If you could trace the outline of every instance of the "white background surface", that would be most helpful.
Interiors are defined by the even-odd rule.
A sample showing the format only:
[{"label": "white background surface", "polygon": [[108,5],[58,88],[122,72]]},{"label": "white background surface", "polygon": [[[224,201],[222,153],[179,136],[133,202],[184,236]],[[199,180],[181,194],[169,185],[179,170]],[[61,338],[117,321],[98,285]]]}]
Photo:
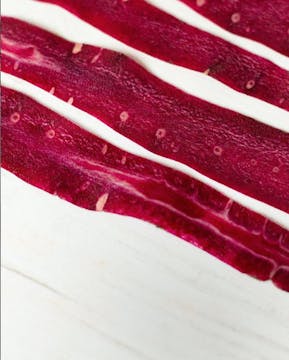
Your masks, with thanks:
[{"label": "white background surface", "polygon": [[[2,351],[4,360],[121,359],[183,360],[188,359],[208,360],[223,359],[251,360],[266,359],[282,360],[289,358],[289,295],[273,287],[270,283],[261,283],[239,273],[207,254],[151,225],[133,219],[83,210],[30,186],[7,172],[2,171],[2,230],[3,346]],[[239,111],[284,130],[289,131],[288,113],[262,102],[237,93],[206,76],[155,60],[116,41],[54,6],[21,0],[2,0],[3,15],[16,16],[53,31],[73,41],[90,43],[117,49],[129,54],[142,62],[150,71],[187,91],[216,103]],[[117,135],[93,118],[22,81],[16,81],[13,77],[3,76],[3,84],[23,91],[94,132],[134,152],[181,169],[202,179],[236,199],[288,227],[288,215],[227,189],[219,184],[207,180],[186,167],[157,157]],[[262,46],[226,33],[174,0],[151,2],[175,14],[180,18],[243,46],[276,62],[289,70],[289,60]]]}]

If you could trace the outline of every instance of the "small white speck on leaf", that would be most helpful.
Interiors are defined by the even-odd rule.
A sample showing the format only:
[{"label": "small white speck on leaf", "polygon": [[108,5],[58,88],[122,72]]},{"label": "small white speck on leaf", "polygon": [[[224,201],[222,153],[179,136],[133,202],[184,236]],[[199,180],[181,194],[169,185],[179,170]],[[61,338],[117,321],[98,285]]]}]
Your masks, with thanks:
[{"label": "small white speck on leaf", "polygon": [[252,78],[252,80],[249,80],[246,84],[246,89],[250,90],[251,89],[255,86],[255,82]]},{"label": "small white speck on leaf", "polygon": [[108,148],[107,144],[104,144],[104,145],[101,152],[102,152],[103,156],[104,155],[107,153]]},{"label": "small white speck on leaf", "polygon": [[107,202],[109,195],[108,193],[104,193],[104,194],[100,196],[96,203],[96,211],[102,211],[104,208]]},{"label": "small white speck on leaf", "polygon": [[55,131],[52,129],[50,129],[46,131],[46,136],[51,139],[54,138],[55,134]]},{"label": "small white speck on leaf", "polygon": [[70,97],[67,102],[68,104],[72,105],[74,101],[74,98],[72,97]]},{"label": "small white speck on leaf", "polygon": [[233,23],[238,23],[240,21],[241,17],[240,13],[234,13],[233,15],[232,13],[231,20]]},{"label": "small white speck on leaf", "polygon": [[215,146],[213,150],[214,154],[218,156],[221,156],[223,152],[223,151],[222,147],[218,146]]},{"label": "small white speck on leaf", "polygon": [[199,7],[203,6],[204,4],[205,6],[206,0],[196,0],[196,5]]},{"label": "small white speck on leaf", "polygon": [[166,133],[166,130],[164,128],[160,128],[156,131],[155,136],[158,138],[156,139],[161,139],[165,137]]},{"label": "small white speck on leaf", "polygon": [[13,69],[16,70],[19,68],[19,61],[15,61],[14,66],[13,64]]},{"label": "small white speck on leaf", "polygon": [[52,87],[49,92],[49,93],[53,95],[55,92],[55,87]]},{"label": "small white speck on leaf", "polygon": [[124,165],[126,164],[126,160],[127,160],[126,156],[124,155],[121,160],[121,164]]},{"label": "small white speck on leaf", "polygon": [[20,114],[18,112],[14,112],[10,117],[10,121],[14,123],[17,123],[20,119]]},{"label": "small white speck on leaf", "polygon": [[72,52],[73,54],[77,54],[81,52],[83,45],[82,43],[75,43],[74,48],[73,46]]},{"label": "small white speck on leaf", "polygon": [[100,57],[103,49],[101,47],[99,51],[93,58],[92,57],[91,64],[92,64],[96,62],[97,62],[97,61]]},{"label": "small white speck on leaf", "polygon": [[124,111],[120,113],[120,119],[122,122],[126,122],[128,120],[129,116],[128,112]]}]

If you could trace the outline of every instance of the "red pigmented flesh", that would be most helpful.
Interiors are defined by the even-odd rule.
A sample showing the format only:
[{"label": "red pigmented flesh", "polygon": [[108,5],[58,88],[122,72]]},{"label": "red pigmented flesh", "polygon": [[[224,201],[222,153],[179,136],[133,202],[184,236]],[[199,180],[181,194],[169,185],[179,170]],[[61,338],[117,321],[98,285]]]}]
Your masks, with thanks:
[{"label": "red pigmented flesh", "polygon": [[276,273],[274,275],[272,280],[275,285],[285,291],[289,292],[289,280],[288,282],[289,276],[289,267],[287,266],[283,266],[285,267],[280,267]]},{"label": "red pigmented flesh", "polygon": [[225,0],[181,0],[185,3],[201,14],[214,22],[223,28],[231,32],[244,37],[249,38],[264,44],[289,57],[289,1],[287,0]]},{"label": "red pigmented flesh", "polygon": [[[2,88],[2,166],[27,182],[76,205],[89,210],[104,211],[138,218],[152,223],[206,251],[242,272],[261,280],[273,279],[278,287],[288,291],[289,244],[281,241],[289,232],[275,224],[272,242],[268,237],[271,232],[266,229],[269,220],[241,206],[210,187],[182,173],[151,161],[128,153],[93,135],[26,96],[13,90]],[[276,228],[281,235],[275,240]]]},{"label": "red pigmented flesh", "polygon": [[286,133],[229,110],[214,105],[187,94],[155,77],[134,61],[120,53],[91,46],[74,44],[45,31],[15,19],[4,18],[2,26],[2,66],[3,70],[28,81],[52,93],[56,96],[95,116],[120,133],[153,152],[186,164],[207,176],[241,192],[285,211],[289,213],[289,135]]},{"label": "red pigmented flesh", "polygon": [[118,0],[41,0],[59,5],[80,18],[130,46],[165,61],[191,69],[206,73],[238,91],[261,99],[282,108],[289,110],[289,73],[271,62],[238,47],[220,38],[198,29],[185,23],[142,0],[132,0],[126,1]]}]

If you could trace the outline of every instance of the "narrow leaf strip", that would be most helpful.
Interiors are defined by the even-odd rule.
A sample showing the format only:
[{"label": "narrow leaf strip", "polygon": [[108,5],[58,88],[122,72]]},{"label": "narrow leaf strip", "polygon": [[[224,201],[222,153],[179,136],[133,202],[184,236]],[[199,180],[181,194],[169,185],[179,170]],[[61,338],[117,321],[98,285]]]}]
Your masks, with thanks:
[{"label": "narrow leaf strip", "polygon": [[252,39],[262,43],[289,57],[289,0],[240,0],[236,1],[196,0],[181,0],[185,3],[204,16],[208,18],[222,27],[227,30],[238,35]]},{"label": "narrow leaf strip", "polygon": [[237,269],[261,280],[273,279],[280,288],[288,289],[289,245],[284,241],[288,235],[288,231],[236,203],[204,184],[181,173],[153,162],[125,152],[80,128],[76,125],[22,94],[3,88],[2,95],[2,166],[29,183],[76,205],[90,210],[103,211],[135,217],[150,222],[212,254]]},{"label": "narrow leaf strip", "polygon": [[5,18],[3,22],[2,37],[2,64],[3,70],[29,81],[52,93],[56,96],[95,116],[119,132],[155,153],[184,163],[211,178],[252,197],[289,212],[289,135],[281,131],[234,112],[211,104],[185,93],[153,76],[134,61],[119,53],[87,45],[73,44],[38,28],[11,18]]},{"label": "narrow leaf strip", "polygon": [[260,57],[252,54],[217,37],[191,26],[152,6],[145,1],[141,0],[136,1],[110,0],[43,0],[61,6],[82,19],[123,42],[135,48],[168,62],[202,72],[217,79],[238,91],[261,99],[282,108],[289,110],[289,75],[287,71]]}]

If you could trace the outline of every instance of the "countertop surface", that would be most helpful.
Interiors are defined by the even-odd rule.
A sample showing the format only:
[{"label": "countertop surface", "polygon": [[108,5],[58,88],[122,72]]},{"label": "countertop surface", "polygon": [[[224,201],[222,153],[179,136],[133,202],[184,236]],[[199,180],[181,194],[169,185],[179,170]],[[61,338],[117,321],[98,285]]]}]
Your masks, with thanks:
[{"label": "countertop surface", "polygon": [[[1,183],[2,203],[2,360],[116,360],[220,360],[287,360],[289,356],[289,295],[279,290],[269,283],[263,283],[243,275],[204,252],[154,226],[132,218],[83,210],[27,184],[10,173],[2,169]],[[287,112],[233,91],[206,76],[152,59],[102,34],[80,20],[55,6],[24,0],[2,0],[2,14],[25,19],[64,36],[70,40],[115,48],[129,54],[142,62],[150,71],[185,90],[211,101],[243,112],[271,125],[272,118],[277,119],[273,126],[289,131]],[[85,125],[93,118],[22,81],[4,74],[2,84],[25,92],[57,111],[70,117],[75,122],[83,121],[82,125],[132,151],[150,157],[144,150],[126,141],[95,120],[95,128]],[[289,69],[289,60],[259,44],[230,35],[194,13],[176,0],[162,1],[149,1],[201,28],[208,30],[264,56]],[[208,180],[211,185],[284,225],[289,224],[288,215],[225,188]],[[182,168],[172,161],[171,166]]]}]

